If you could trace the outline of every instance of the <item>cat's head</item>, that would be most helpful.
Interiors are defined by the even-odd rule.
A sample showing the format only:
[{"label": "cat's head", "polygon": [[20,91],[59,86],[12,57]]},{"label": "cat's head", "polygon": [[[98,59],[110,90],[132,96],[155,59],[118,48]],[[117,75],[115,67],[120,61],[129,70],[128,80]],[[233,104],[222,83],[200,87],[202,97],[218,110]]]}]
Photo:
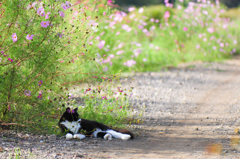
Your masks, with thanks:
[{"label": "cat's head", "polygon": [[79,119],[79,115],[77,111],[79,109],[77,108],[71,110],[68,106],[68,108],[66,108],[66,110],[63,114],[60,120],[61,121],[65,121],[66,120],[70,122],[75,121],[77,121]]}]

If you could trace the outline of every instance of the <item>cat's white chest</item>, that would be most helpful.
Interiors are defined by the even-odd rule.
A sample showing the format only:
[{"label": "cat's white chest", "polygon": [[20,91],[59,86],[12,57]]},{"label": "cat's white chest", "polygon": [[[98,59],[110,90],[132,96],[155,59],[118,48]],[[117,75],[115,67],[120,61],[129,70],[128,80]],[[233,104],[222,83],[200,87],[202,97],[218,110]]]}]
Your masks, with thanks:
[{"label": "cat's white chest", "polygon": [[75,134],[79,132],[78,131],[81,127],[80,123],[78,121],[74,121],[70,122],[66,120],[60,123],[61,124],[65,126],[65,127]]}]

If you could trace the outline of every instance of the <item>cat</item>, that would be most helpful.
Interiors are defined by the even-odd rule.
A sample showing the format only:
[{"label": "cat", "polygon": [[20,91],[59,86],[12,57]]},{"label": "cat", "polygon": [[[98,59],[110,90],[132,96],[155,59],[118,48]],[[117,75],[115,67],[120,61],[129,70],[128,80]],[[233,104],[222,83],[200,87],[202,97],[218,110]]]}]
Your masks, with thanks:
[{"label": "cat", "polygon": [[[112,140],[112,138],[118,138],[123,140],[134,139],[134,134],[131,132],[127,130],[121,130],[111,129],[110,127],[96,121],[95,121],[84,119],[79,118],[79,116],[78,111],[77,113],[78,108],[76,108],[72,110],[68,107],[64,113],[63,114],[58,123],[59,127],[63,133],[66,133],[66,139],[68,140],[73,138],[82,139],[92,136],[96,138],[100,137],[101,138],[108,140]],[[82,135],[81,132],[86,132]]]}]

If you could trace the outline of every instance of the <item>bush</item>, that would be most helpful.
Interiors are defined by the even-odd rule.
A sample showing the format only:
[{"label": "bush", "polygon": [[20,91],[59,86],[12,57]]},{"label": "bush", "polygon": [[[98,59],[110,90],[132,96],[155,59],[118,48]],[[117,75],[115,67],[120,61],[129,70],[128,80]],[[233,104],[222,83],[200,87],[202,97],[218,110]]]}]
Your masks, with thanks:
[{"label": "bush", "polygon": [[[101,66],[94,61],[95,54],[89,54],[88,48],[91,46],[86,44],[89,38],[93,36],[94,29],[98,27],[97,21],[106,9],[107,1],[97,3],[93,0],[87,0],[76,4],[63,0],[49,0],[32,2],[31,0],[5,0],[1,5],[2,9],[0,30],[1,34],[1,38],[0,49],[1,53],[0,60],[0,125],[11,125],[24,127],[30,130],[36,130],[49,133],[57,131],[55,126],[60,116],[67,106],[75,104],[70,90],[72,86],[87,81],[95,81],[87,79],[101,75]],[[97,94],[100,88],[96,88],[90,97],[85,95],[86,93],[90,94],[90,91],[84,91],[81,98],[85,98],[88,103],[99,98],[102,102],[93,108],[97,109],[86,109],[93,111],[88,113],[106,112],[93,117],[92,119],[102,118],[102,116],[108,116],[111,120],[105,120],[106,125],[115,123],[116,114],[106,111],[110,106],[106,98],[102,99],[101,94]],[[123,112],[125,114],[126,109],[117,109],[113,112]],[[109,94],[107,90],[104,95],[107,98]],[[119,113],[118,119],[124,116]],[[87,90],[91,89],[90,85]],[[122,95],[118,95],[120,99]]]}]

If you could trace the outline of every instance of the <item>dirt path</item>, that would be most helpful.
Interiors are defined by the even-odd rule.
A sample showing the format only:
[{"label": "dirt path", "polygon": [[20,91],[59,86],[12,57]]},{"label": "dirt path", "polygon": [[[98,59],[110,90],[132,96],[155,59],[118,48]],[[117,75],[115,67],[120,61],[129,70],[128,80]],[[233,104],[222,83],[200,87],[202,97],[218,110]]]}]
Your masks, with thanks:
[{"label": "dirt path", "polygon": [[138,81],[134,83],[136,88],[134,93],[140,96],[137,102],[147,106],[144,116],[145,122],[140,129],[135,129],[141,131],[140,135],[135,141],[116,143],[109,148],[106,144],[98,150],[105,152],[101,154],[106,157],[105,153],[111,157],[116,158],[240,158],[240,141],[236,148],[231,146],[234,141],[237,142],[240,135],[236,135],[234,130],[240,127],[240,66],[237,59],[220,64],[197,63],[193,65],[190,64],[165,72],[145,74],[140,74],[133,78]]},{"label": "dirt path", "polygon": [[111,141],[106,141],[99,139],[90,139],[79,141],[67,141],[63,138],[57,139],[58,143],[52,141],[40,144],[38,140],[22,144],[7,142],[0,143],[0,147],[10,149],[0,154],[3,156],[11,155],[11,146],[20,147],[22,152],[22,156],[29,156],[29,146],[32,146],[30,157],[35,158],[132,158],[204,158],[240,158],[240,143],[233,145],[239,141],[240,135],[234,132],[236,128],[240,128],[240,60],[236,59],[220,63],[202,63],[186,64],[172,70],[155,73],[140,73],[122,80],[123,85],[128,88],[133,85],[134,89],[131,101],[135,109],[137,115],[139,110],[143,108],[144,112],[142,118],[144,122],[133,126],[129,128],[136,134],[136,139],[127,141],[121,141],[116,139]]}]

